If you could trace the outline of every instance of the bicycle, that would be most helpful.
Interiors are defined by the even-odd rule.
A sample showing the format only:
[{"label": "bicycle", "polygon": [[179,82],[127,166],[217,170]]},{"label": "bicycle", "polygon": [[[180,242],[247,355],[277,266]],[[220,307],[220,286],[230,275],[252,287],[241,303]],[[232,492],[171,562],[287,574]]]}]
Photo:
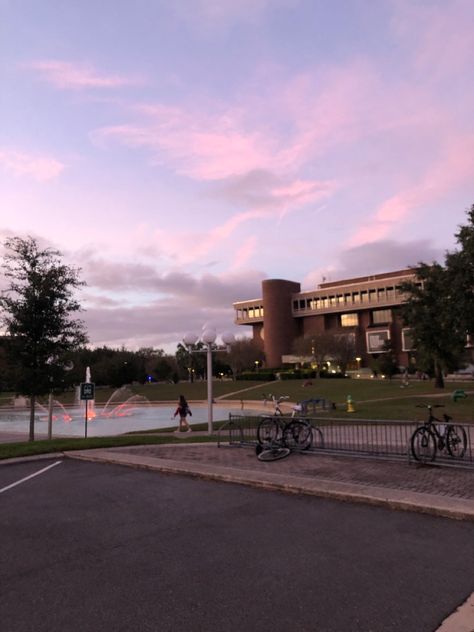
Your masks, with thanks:
[{"label": "bicycle", "polygon": [[257,444],[256,449],[257,458],[261,461],[273,461],[281,459],[287,457],[291,453],[290,449],[279,442],[268,444],[263,445],[261,444]]},{"label": "bicycle", "polygon": [[437,452],[445,450],[453,458],[463,458],[467,447],[467,436],[465,430],[462,426],[456,424],[452,424],[452,417],[443,413],[443,420],[436,419],[432,412],[432,408],[445,407],[441,404],[431,405],[418,404],[417,407],[428,409],[428,418],[422,425],[415,430],[410,439],[411,452],[415,460],[421,463],[427,463],[435,460]]},{"label": "bicycle", "polygon": [[312,426],[306,421],[298,419],[285,419],[278,416],[272,417],[264,417],[257,426],[257,439],[259,444],[264,446],[270,444],[281,443],[286,447],[293,449],[297,448],[302,449],[308,449],[312,443]]}]

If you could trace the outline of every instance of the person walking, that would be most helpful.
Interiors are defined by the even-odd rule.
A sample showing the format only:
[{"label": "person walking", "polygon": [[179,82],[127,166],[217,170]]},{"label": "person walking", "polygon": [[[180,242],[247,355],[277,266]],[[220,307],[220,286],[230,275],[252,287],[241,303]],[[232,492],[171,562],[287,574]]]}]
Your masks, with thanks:
[{"label": "person walking", "polygon": [[184,396],[180,394],[178,405],[173,417],[174,418],[179,414],[179,426],[175,432],[185,431],[187,432],[191,432],[190,426],[187,420],[187,415],[192,416],[192,413]]}]

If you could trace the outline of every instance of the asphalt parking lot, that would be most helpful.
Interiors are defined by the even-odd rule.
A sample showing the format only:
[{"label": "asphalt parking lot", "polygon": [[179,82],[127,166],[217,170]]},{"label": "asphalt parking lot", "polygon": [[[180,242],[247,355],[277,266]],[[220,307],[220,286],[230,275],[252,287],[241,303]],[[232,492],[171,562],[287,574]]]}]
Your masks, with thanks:
[{"label": "asphalt parking lot", "polygon": [[432,632],[473,591],[474,523],[309,497],[293,495],[118,466],[66,460],[15,487],[8,487],[55,462],[42,461],[0,467],[0,496],[1,516],[0,619],[4,632],[113,630],[118,631],[229,631],[254,630],[340,632],[377,631]]}]

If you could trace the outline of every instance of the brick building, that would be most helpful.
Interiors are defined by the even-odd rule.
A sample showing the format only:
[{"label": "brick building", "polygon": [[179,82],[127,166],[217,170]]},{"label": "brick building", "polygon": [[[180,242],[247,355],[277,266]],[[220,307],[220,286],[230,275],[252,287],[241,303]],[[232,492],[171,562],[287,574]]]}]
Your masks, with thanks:
[{"label": "brick building", "polygon": [[402,324],[397,315],[397,307],[405,300],[399,286],[402,282],[415,280],[413,271],[406,269],[387,273],[323,283],[314,290],[302,292],[300,283],[279,279],[270,279],[262,281],[262,298],[239,301],[233,304],[236,324],[251,326],[253,330],[253,339],[264,349],[267,367],[275,368],[281,366],[283,357],[292,354],[293,341],[300,337],[306,337],[323,332],[352,336],[359,364],[363,367],[369,364],[371,358],[383,352],[385,341],[390,340],[400,366],[408,366],[410,347],[409,331]]}]

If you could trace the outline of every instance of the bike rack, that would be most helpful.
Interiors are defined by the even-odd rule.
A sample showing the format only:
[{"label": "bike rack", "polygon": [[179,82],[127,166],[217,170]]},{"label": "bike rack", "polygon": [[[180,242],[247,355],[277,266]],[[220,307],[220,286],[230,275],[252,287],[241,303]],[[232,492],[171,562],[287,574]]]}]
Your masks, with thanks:
[{"label": "bike rack", "polygon": [[[370,459],[406,461],[410,464],[421,465],[411,456],[410,439],[413,433],[421,424],[417,422],[410,422],[383,420],[377,421],[364,419],[352,420],[329,418],[316,418],[306,417],[305,419],[320,430],[323,436],[323,441],[307,450],[297,452],[302,454],[313,455],[322,454]],[[256,432],[258,424],[266,415],[256,416],[231,414],[228,421],[218,430],[218,447],[227,446],[236,447],[255,446],[257,442]],[[464,426],[467,437],[467,446],[463,458],[455,458],[439,452],[435,460],[428,465],[474,469],[474,424],[455,424]],[[283,419],[290,420],[291,416],[283,416]],[[227,435],[227,441],[223,438]]]}]

